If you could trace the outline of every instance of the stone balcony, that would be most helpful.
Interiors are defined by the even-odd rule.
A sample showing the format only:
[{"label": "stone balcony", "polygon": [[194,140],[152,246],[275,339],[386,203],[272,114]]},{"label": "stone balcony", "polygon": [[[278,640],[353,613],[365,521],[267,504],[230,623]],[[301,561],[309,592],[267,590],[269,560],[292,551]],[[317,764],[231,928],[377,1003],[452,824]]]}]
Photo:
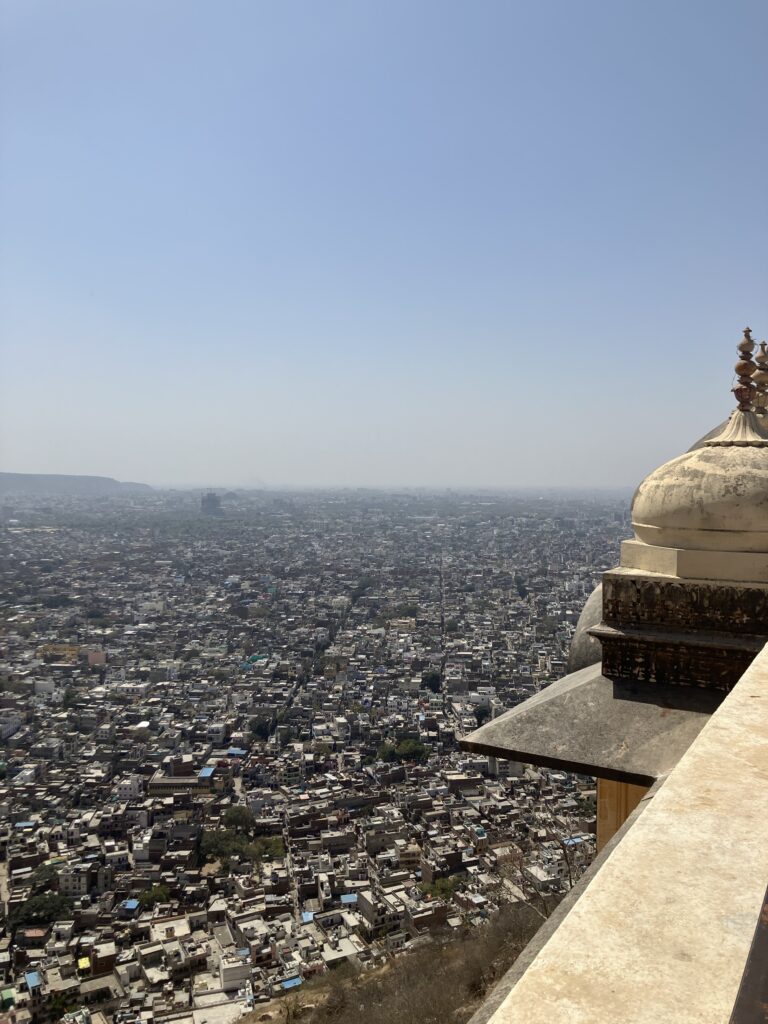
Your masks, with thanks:
[{"label": "stone balcony", "polygon": [[569,896],[542,929],[470,1024],[711,1024],[744,1024],[767,1020],[768,992],[768,869],[768,650],[765,646],[666,776],[660,778]]}]

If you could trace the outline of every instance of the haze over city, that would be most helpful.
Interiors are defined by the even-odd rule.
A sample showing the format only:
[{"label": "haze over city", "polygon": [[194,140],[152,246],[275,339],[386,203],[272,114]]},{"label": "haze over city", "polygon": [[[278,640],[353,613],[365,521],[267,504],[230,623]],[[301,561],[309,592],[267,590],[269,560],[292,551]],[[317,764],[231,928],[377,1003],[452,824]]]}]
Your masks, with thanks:
[{"label": "haze over city", "polygon": [[684,1024],[764,1021],[768,998],[768,258],[765,2],[565,0],[0,0],[0,1024]]},{"label": "haze over city", "polygon": [[765,95],[768,11],[763,3],[542,4],[419,2],[359,3],[39,2],[7,0],[2,6],[0,215],[3,225],[0,469],[17,472],[101,474],[163,486],[628,486],[721,421],[729,413],[735,345],[748,322],[762,339],[768,329]]}]

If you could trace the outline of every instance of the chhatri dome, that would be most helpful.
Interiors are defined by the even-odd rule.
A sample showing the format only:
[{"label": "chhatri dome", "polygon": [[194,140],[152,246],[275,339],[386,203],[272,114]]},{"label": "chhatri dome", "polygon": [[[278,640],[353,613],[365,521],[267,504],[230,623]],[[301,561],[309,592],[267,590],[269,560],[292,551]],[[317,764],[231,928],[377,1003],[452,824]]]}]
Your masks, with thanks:
[{"label": "chhatri dome", "polygon": [[621,566],[689,578],[768,582],[768,348],[763,341],[754,360],[755,343],[748,327],[738,347],[739,359],[735,366],[738,382],[733,389],[738,405],[725,425],[704,438],[693,449],[661,466],[643,480],[633,498],[631,516],[635,539],[622,544]]},{"label": "chhatri dome", "polygon": [[669,775],[709,719],[768,642],[768,347],[764,341],[757,351],[749,328],[738,346],[736,409],[725,423],[700,439],[691,450],[659,467],[640,484],[630,509],[635,538],[622,543],[620,564],[603,574],[601,584],[586,603],[571,646],[567,674],[459,741],[463,750],[597,777],[597,848],[602,848],[644,796],[648,786]]},{"label": "chhatri dome", "polygon": [[[640,484],[633,498],[631,516],[635,539],[622,544],[622,568],[665,573],[680,578],[768,583],[768,346],[762,342],[756,355],[750,328],[746,328],[738,346],[737,385],[733,390],[739,405],[729,418],[696,441],[687,452],[656,469]],[[568,673],[601,662],[601,643],[591,631],[601,623],[603,608],[603,582],[591,594],[580,615],[569,651]]]}]

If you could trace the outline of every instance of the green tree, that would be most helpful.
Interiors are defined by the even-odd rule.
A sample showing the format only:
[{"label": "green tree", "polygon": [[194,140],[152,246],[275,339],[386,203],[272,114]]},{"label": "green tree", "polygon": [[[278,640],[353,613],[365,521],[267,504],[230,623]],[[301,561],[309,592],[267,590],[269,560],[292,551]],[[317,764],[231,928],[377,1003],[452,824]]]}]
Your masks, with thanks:
[{"label": "green tree", "polygon": [[441,674],[439,669],[433,668],[423,673],[421,683],[422,688],[425,688],[434,693],[439,693],[441,688]]},{"label": "green tree", "polygon": [[491,715],[490,709],[481,705],[476,708],[474,712],[478,727],[482,726],[485,722],[489,720]]},{"label": "green tree", "polygon": [[278,859],[284,857],[285,851],[281,837],[260,837],[252,840],[241,834],[227,829],[219,829],[204,832],[201,843],[201,851],[206,858],[221,861],[225,870],[229,869],[229,861],[236,856],[242,860],[258,863],[263,859]]},{"label": "green tree", "polygon": [[252,735],[261,740],[265,741],[269,738],[271,731],[271,723],[270,719],[262,717],[255,717],[249,720],[249,728]]},{"label": "green tree", "polygon": [[427,747],[415,740],[406,738],[396,745],[386,742],[380,745],[377,751],[377,759],[385,762],[408,761],[424,762],[428,756]]},{"label": "green tree", "polygon": [[453,894],[465,884],[467,879],[467,875],[463,873],[444,878],[437,878],[434,883],[430,885],[423,883],[420,887],[424,893],[448,901],[452,898]]},{"label": "green tree", "polygon": [[225,810],[224,819],[225,828],[248,832],[252,832],[255,822],[254,814],[246,807],[242,805],[235,805]]},{"label": "green tree", "polygon": [[31,874],[30,881],[34,888],[47,889],[51,889],[58,878],[58,869],[52,864],[41,864],[36,867]]},{"label": "green tree", "polygon": [[424,745],[413,739],[407,739],[400,742],[396,749],[396,755],[398,760],[403,761],[415,761],[422,762],[426,760],[428,755],[427,749]]},{"label": "green tree", "polygon": [[140,905],[142,909],[150,909],[158,903],[168,902],[170,895],[170,891],[167,885],[160,884],[155,884],[151,889],[143,891],[138,897]]},{"label": "green tree", "polygon": [[61,992],[57,992],[52,996],[47,1005],[47,1010],[52,1020],[60,1020],[64,1015],[73,1011],[78,1008],[78,1000],[71,995]]},{"label": "green tree", "polygon": [[45,925],[68,916],[72,908],[72,901],[63,895],[52,893],[44,893],[33,897],[23,904],[12,909],[8,917],[8,922],[12,929],[32,925]]}]

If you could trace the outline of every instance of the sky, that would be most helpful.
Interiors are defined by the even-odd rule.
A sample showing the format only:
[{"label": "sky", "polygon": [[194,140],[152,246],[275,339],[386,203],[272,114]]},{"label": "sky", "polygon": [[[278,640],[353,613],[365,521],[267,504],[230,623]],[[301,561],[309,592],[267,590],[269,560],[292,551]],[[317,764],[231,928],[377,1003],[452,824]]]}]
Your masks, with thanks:
[{"label": "sky", "polygon": [[548,0],[304,0],[0,0],[0,471],[100,474],[162,486],[629,487],[727,416],[740,329],[750,324],[758,340],[768,336],[768,7],[763,0]]}]

